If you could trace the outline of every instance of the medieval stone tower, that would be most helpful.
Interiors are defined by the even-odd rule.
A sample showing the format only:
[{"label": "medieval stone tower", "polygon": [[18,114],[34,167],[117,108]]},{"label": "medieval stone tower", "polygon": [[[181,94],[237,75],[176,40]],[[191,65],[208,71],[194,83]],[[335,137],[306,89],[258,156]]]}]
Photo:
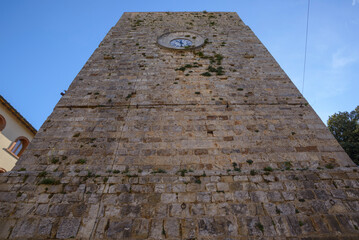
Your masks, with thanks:
[{"label": "medieval stone tower", "polygon": [[69,89],[56,106],[13,171],[0,175],[0,239],[23,239],[66,238],[85,239],[269,239],[359,239],[359,175],[357,169],[313,110],[260,41],[234,12],[163,13],[125,13],[104,39],[74,80]]}]

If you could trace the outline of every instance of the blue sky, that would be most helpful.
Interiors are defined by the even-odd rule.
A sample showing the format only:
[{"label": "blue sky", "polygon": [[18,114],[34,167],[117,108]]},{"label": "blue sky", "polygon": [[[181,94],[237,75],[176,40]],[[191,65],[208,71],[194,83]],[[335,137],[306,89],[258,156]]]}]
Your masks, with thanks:
[{"label": "blue sky", "polygon": [[[104,0],[100,1],[82,0],[41,0],[23,1],[1,0],[0,5],[0,55],[1,85],[0,92],[36,129],[40,127],[61,97],[60,92],[66,89],[111,27],[117,22],[123,12],[142,11],[235,11],[260,39],[300,90],[302,89],[302,81],[305,39],[307,0],[253,0],[189,1],[185,0],[177,1],[141,1],[137,0],[125,1]],[[327,121],[329,115],[339,111],[352,111],[359,103],[359,0],[312,0],[310,10],[307,61],[304,95],[323,121]]]}]

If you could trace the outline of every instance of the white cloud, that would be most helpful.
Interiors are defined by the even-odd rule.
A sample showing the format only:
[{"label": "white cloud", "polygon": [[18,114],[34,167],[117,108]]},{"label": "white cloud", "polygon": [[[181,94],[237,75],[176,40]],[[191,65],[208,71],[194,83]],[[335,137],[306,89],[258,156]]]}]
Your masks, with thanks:
[{"label": "white cloud", "polygon": [[332,56],[332,67],[336,69],[339,68],[344,67],[349,64],[355,62],[357,59],[351,55],[350,55],[343,50],[337,50]]}]

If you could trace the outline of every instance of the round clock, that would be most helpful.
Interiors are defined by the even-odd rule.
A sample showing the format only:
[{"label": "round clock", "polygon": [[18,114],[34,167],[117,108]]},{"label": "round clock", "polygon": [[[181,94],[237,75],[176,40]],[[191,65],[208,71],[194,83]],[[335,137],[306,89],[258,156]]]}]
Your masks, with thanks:
[{"label": "round clock", "polygon": [[192,41],[191,41],[187,39],[182,39],[178,38],[180,39],[174,39],[170,41],[170,45],[177,48],[184,47],[189,47],[193,45]]},{"label": "round clock", "polygon": [[161,46],[166,48],[182,50],[188,49],[192,49],[197,48],[203,45],[204,41],[203,37],[195,33],[182,31],[183,32],[174,32],[166,33],[162,35],[157,39],[157,43]]}]

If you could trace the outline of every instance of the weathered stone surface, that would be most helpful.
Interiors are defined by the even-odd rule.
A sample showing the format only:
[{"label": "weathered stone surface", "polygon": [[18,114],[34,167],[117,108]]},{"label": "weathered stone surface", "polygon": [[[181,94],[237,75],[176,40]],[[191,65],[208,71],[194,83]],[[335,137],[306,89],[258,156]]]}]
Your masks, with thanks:
[{"label": "weathered stone surface", "polygon": [[142,219],[139,218],[135,219],[132,225],[132,232],[131,237],[134,238],[144,239],[148,237],[149,227],[150,220],[148,219]]},{"label": "weathered stone surface", "polygon": [[180,236],[180,231],[179,227],[180,227],[179,223],[179,219],[173,218],[169,218],[171,219],[165,219],[164,224],[164,232],[166,236],[166,238],[179,238]]},{"label": "weathered stone surface", "polygon": [[36,234],[37,227],[39,220],[40,219],[32,218],[24,218],[26,219],[21,220],[14,228],[11,233],[11,238],[27,238],[28,236],[32,236]]},{"label": "weathered stone surface", "polygon": [[62,218],[62,220],[61,220],[56,234],[56,238],[62,239],[69,238],[75,238],[75,237],[77,234],[78,229],[80,225],[81,220],[77,218]]},{"label": "weathered stone surface", "polygon": [[2,239],[6,239],[10,234],[13,229],[13,227],[15,224],[16,220],[12,219],[0,219],[0,238]]},{"label": "weathered stone surface", "polygon": [[113,219],[115,220],[110,220],[108,230],[107,228],[106,234],[108,238],[113,239],[130,239],[131,235],[132,227],[132,221],[130,220],[120,220],[120,221]]},{"label": "weathered stone surface", "polygon": [[54,220],[55,219],[49,218],[44,218],[40,220],[40,221],[36,235],[41,238],[49,238],[51,236],[51,232]]},{"label": "weathered stone surface", "polygon": [[228,236],[233,235],[231,236],[236,236],[237,234],[237,227],[235,222],[234,224],[231,220],[224,218],[226,217],[217,217],[215,218],[202,218],[198,220],[199,236],[224,236],[222,235]]},{"label": "weathered stone surface", "polygon": [[163,219],[152,219],[151,222],[150,235],[148,235],[152,238],[157,239],[164,239],[165,237],[166,232],[165,232],[163,224]]}]

